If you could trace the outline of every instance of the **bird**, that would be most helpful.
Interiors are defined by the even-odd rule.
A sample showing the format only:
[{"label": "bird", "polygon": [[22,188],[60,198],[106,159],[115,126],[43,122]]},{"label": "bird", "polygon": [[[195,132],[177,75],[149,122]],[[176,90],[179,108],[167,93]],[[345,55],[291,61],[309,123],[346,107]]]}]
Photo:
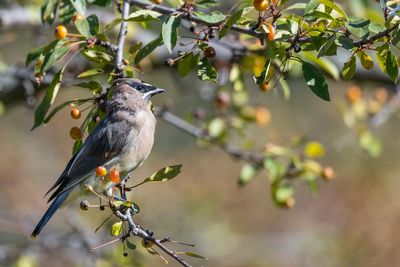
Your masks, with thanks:
[{"label": "bird", "polygon": [[156,123],[156,119],[151,110],[151,97],[166,90],[154,86],[137,79],[129,78],[119,78],[114,81],[107,94],[112,96],[100,104],[107,114],[87,137],[82,145],[69,161],[61,175],[45,195],[52,193],[48,200],[51,204],[34,229],[31,235],[32,239],[37,236],[59,208],[83,195],[88,194],[88,189],[105,194],[109,194],[112,183],[96,176],[96,168],[102,166],[108,169],[115,168],[119,171],[120,177],[126,177],[134,170],[142,165],[149,155],[153,146]]}]

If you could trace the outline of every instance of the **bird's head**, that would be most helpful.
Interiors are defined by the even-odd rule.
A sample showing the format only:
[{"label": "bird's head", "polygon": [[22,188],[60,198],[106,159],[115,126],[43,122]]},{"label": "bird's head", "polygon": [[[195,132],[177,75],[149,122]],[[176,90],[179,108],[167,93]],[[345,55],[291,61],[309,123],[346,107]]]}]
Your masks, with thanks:
[{"label": "bird's head", "polygon": [[145,101],[148,103],[150,101],[151,97],[155,95],[160,93],[165,92],[165,90],[160,88],[158,88],[150,84],[144,82],[138,79],[128,78],[119,78],[121,79],[116,79],[113,83],[114,87],[116,85],[126,84],[133,89],[134,89],[140,93]]}]

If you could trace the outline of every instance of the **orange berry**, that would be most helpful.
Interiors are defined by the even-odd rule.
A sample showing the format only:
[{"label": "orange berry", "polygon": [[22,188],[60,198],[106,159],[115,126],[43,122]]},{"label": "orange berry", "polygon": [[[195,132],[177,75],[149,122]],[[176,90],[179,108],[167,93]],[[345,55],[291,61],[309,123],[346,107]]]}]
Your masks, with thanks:
[{"label": "orange berry", "polygon": [[96,175],[102,177],[106,176],[107,174],[107,170],[106,168],[102,166],[98,166],[96,169]]},{"label": "orange berry", "polygon": [[71,128],[69,133],[71,138],[75,140],[79,140],[83,138],[83,133],[79,127],[73,127]]},{"label": "orange berry", "polygon": [[360,88],[361,87],[356,86],[352,86],[350,87],[349,87],[346,93],[346,97],[347,99],[350,103],[354,103],[359,100],[362,96],[362,92]]},{"label": "orange berry", "polygon": [[253,3],[253,5],[256,10],[261,12],[266,10],[268,7],[268,0],[254,0]]},{"label": "orange berry", "polygon": [[278,0],[271,0],[271,2],[274,6],[275,5],[280,1]]},{"label": "orange berry", "polygon": [[289,197],[283,204],[283,205],[285,208],[289,208],[289,209],[293,207],[295,205],[296,201],[293,197]]},{"label": "orange berry", "polygon": [[374,95],[377,100],[381,103],[386,102],[386,101],[388,97],[387,89],[382,87],[377,89],[376,88]]},{"label": "orange berry", "polygon": [[264,92],[268,91],[272,88],[269,82],[265,82],[260,85],[259,86],[260,90]]},{"label": "orange berry", "polygon": [[58,25],[55,30],[55,38],[59,40],[65,39],[67,36],[68,32],[65,26],[61,25]]},{"label": "orange berry", "polygon": [[335,177],[335,173],[333,169],[333,168],[328,166],[323,168],[321,176],[326,180],[329,181],[329,180],[333,180]]},{"label": "orange berry", "polygon": [[268,29],[269,33],[268,31],[268,36],[267,36],[269,41],[273,41],[275,38],[275,29],[272,24],[268,23],[267,25]]},{"label": "orange berry", "polygon": [[81,113],[79,109],[75,108],[73,108],[72,107],[71,112],[70,114],[73,119],[79,119],[81,117]]},{"label": "orange berry", "polygon": [[271,115],[267,108],[261,107],[257,107],[255,111],[255,119],[257,124],[261,126],[265,126],[270,122],[271,118]]},{"label": "orange berry", "polygon": [[81,14],[77,13],[75,14],[74,14],[72,18],[72,22],[75,23],[76,21],[84,19],[84,18]]},{"label": "orange berry", "polygon": [[162,0],[152,0],[153,3],[158,4],[160,4],[164,1]]},{"label": "orange berry", "polygon": [[114,169],[111,169],[110,174],[110,180],[114,183],[116,183],[120,182],[120,177],[119,172],[116,168],[112,168]]}]

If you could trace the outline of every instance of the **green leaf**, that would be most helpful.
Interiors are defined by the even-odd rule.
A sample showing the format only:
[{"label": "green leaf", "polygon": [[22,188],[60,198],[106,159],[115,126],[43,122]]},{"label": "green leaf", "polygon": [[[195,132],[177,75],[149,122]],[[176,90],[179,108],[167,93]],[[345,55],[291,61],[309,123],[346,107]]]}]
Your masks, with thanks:
[{"label": "green leaf", "polygon": [[41,73],[48,71],[56,62],[64,57],[70,49],[70,46],[64,46],[64,42],[62,41],[58,41],[60,42],[57,42],[53,50],[50,51],[46,54],[45,55],[42,67],[41,68]]},{"label": "green leaf", "polygon": [[86,18],[87,22],[88,20],[89,27],[89,31],[91,36],[94,36],[99,32],[100,28],[98,17],[94,14],[91,15]]},{"label": "green leaf", "polygon": [[139,51],[136,55],[135,58],[135,64],[139,64],[141,60],[142,60],[148,55],[152,52],[159,46],[163,45],[164,42],[163,41],[162,36],[159,36],[158,38],[150,42],[145,46],[141,49]]},{"label": "green leaf", "polygon": [[130,14],[126,20],[127,21],[145,22],[149,21],[158,20],[161,15],[160,13],[151,10],[147,10],[141,9],[139,10],[134,12]]},{"label": "green leaf", "polygon": [[196,67],[198,63],[199,57],[198,55],[194,56],[192,51],[187,54],[181,59],[178,62],[177,68],[179,73],[182,77],[187,75],[192,69],[196,68]]},{"label": "green leaf", "polygon": [[104,73],[104,70],[103,69],[99,69],[98,68],[94,69],[88,70],[78,75],[77,78],[84,78],[92,76],[99,75]]},{"label": "green leaf", "polygon": [[42,124],[43,124],[46,114],[49,109],[54,102],[56,96],[61,85],[62,76],[64,69],[64,68],[58,72],[54,77],[52,82],[47,89],[46,93],[38,107],[36,108],[35,113],[34,125],[31,129],[31,131]]},{"label": "green leaf", "polygon": [[219,5],[218,1],[214,0],[201,0],[197,2],[196,5],[201,7],[206,8],[210,7],[217,6]]},{"label": "green leaf", "polygon": [[63,0],[59,2],[60,5],[58,11],[59,18],[59,22],[62,24],[68,24],[71,20],[76,11],[74,7],[69,0]]},{"label": "green leaf", "polygon": [[229,17],[229,18],[222,28],[219,33],[219,37],[220,39],[224,37],[228,32],[231,27],[241,18],[243,13],[243,9],[236,11],[232,16]]},{"label": "green leaf", "polygon": [[382,147],[380,142],[378,138],[368,131],[365,131],[361,133],[359,137],[359,141],[361,146],[371,157],[375,158],[379,157],[382,152]]},{"label": "green leaf", "polygon": [[329,91],[328,90],[328,85],[325,78],[320,71],[320,70],[313,65],[307,62],[303,62],[302,68],[304,79],[305,77],[306,83],[313,92],[319,97],[323,99],[323,100],[330,101]]},{"label": "green leaf", "polygon": [[101,84],[95,81],[90,81],[87,83],[81,83],[74,85],[76,86],[83,87],[81,88],[86,88],[90,89],[93,94],[100,94],[102,92],[102,88]]},{"label": "green leaf", "polygon": [[195,253],[191,252],[182,252],[178,251],[178,252],[175,253],[177,254],[181,254],[191,257],[203,259],[207,260],[207,258]]},{"label": "green leaf", "polygon": [[100,51],[96,49],[87,49],[82,52],[83,55],[90,60],[97,63],[108,63],[112,61],[113,59],[114,58],[110,55],[104,52]]},{"label": "green leaf", "polygon": [[54,49],[54,48],[59,42],[60,41],[56,40],[47,45],[45,45],[35,48],[28,53],[25,64],[27,66],[35,60],[38,59],[41,54],[45,54]]},{"label": "green leaf", "polygon": [[278,204],[285,203],[289,198],[293,197],[294,193],[294,190],[292,186],[290,185],[283,185],[285,186],[280,186],[276,188],[277,189],[273,192],[274,198],[274,199]]},{"label": "green leaf", "polygon": [[222,136],[226,131],[226,124],[224,120],[220,118],[215,118],[211,120],[208,126],[208,134],[213,138],[218,138]]},{"label": "green leaf", "polygon": [[333,35],[322,45],[318,52],[318,58],[324,56],[332,56],[336,55],[337,47],[336,42],[335,44],[336,37],[337,36]]},{"label": "green leaf", "polygon": [[285,77],[280,77],[279,79],[279,83],[282,89],[285,101],[286,99],[287,101],[290,97],[291,93],[290,88],[288,84],[284,78]]},{"label": "green leaf", "polygon": [[271,184],[273,184],[282,179],[283,176],[286,171],[286,169],[284,165],[278,161],[272,158],[265,158],[264,163],[264,167],[265,169],[268,173],[268,177]]},{"label": "green leaf", "polygon": [[338,39],[338,43],[345,49],[350,50],[354,48],[354,43],[353,39],[350,38],[345,36],[340,36]]},{"label": "green leaf", "polygon": [[398,79],[399,69],[398,62],[396,56],[390,51],[389,50],[387,55],[386,62],[386,67],[387,73],[392,81],[395,83],[396,83]]},{"label": "green leaf", "polygon": [[115,19],[106,25],[103,32],[101,33],[105,33],[111,30],[118,25],[124,20],[120,18],[117,18]]},{"label": "green leaf", "polygon": [[125,242],[126,240],[126,244],[129,249],[134,250],[136,249],[136,245],[132,243],[128,240],[126,238]]},{"label": "green leaf", "polygon": [[312,0],[310,1],[309,1],[305,8],[304,13],[304,14],[308,14],[315,10],[320,4],[322,4],[326,7],[324,8],[329,8],[334,10],[338,13],[346,20],[347,20],[347,16],[345,12],[336,4],[332,1],[326,0]]},{"label": "green leaf", "polygon": [[342,70],[342,75],[345,81],[351,80],[354,75],[356,70],[356,59],[354,55],[346,62],[345,63]]},{"label": "green leaf", "polygon": [[194,11],[193,14],[205,22],[211,24],[217,24],[223,21],[226,17],[224,14],[218,11],[211,12],[210,14],[206,14],[200,11]]},{"label": "green leaf", "polygon": [[320,57],[322,58],[318,58],[313,54],[309,52],[303,52],[303,55],[316,64],[324,70],[329,74],[336,80],[339,80],[340,76],[339,71],[336,65],[326,58]]},{"label": "green leaf", "polygon": [[211,80],[215,81],[217,78],[217,73],[215,69],[212,65],[210,61],[206,58],[204,56],[198,63],[198,76],[200,80]]},{"label": "green leaf", "polygon": [[376,48],[376,56],[378,64],[378,65],[384,73],[387,73],[386,68],[387,58],[389,50],[389,45],[387,44],[385,44]]},{"label": "green leaf", "polygon": [[238,182],[240,186],[244,185],[248,183],[257,175],[258,171],[256,167],[250,164],[245,164],[242,168],[240,172],[239,180]]},{"label": "green leaf", "polygon": [[170,180],[176,177],[181,171],[182,165],[172,165],[163,168],[153,174],[149,177],[144,180],[140,183],[132,187],[133,188],[148,182],[162,182]]},{"label": "green leaf", "polygon": [[177,42],[178,36],[178,28],[180,25],[181,20],[180,16],[175,15],[171,15],[166,18],[166,19],[162,26],[162,35],[163,41],[169,52],[171,53],[175,46]]},{"label": "green leaf", "polygon": [[78,13],[82,15],[84,15],[86,10],[86,0],[69,0],[74,7],[77,12]]},{"label": "green leaf", "polygon": [[117,222],[112,225],[110,231],[111,236],[118,236],[120,235],[122,231],[123,223],[122,221],[118,222]]},{"label": "green leaf", "polygon": [[370,20],[361,18],[351,17],[347,26],[347,28],[350,32],[351,34],[355,35],[355,36],[363,39],[368,37],[369,33],[369,30]]},{"label": "green leaf", "polygon": [[365,51],[362,50],[357,52],[357,55],[360,61],[362,66],[366,69],[369,70],[373,68],[374,64],[372,57],[368,55]]},{"label": "green leaf", "polygon": [[45,23],[52,24],[55,18],[56,13],[58,5],[58,0],[46,0],[42,6],[41,7],[41,17],[42,23]]},{"label": "green leaf", "polygon": [[92,37],[90,26],[88,20],[84,19],[80,19],[82,20],[78,20],[74,23],[76,27],[80,34],[87,38],[90,37]]}]

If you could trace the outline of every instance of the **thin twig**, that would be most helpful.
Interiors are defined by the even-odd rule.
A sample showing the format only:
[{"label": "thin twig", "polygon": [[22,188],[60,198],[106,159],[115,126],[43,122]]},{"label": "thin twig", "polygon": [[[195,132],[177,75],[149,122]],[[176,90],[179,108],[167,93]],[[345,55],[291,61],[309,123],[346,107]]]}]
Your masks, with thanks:
[{"label": "thin twig", "polygon": [[130,5],[128,0],[124,0],[123,2],[122,9],[122,17],[123,21],[121,23],[118,39],[117,45],[117,49],[115,61],[115,72],[117,76],[121,76],[122,73],[125,66],[123,63],[123,55],[124,49],[125,39],[127,32],[127,24],[128,26],[126,19],[128,18],[129,14]]}]

